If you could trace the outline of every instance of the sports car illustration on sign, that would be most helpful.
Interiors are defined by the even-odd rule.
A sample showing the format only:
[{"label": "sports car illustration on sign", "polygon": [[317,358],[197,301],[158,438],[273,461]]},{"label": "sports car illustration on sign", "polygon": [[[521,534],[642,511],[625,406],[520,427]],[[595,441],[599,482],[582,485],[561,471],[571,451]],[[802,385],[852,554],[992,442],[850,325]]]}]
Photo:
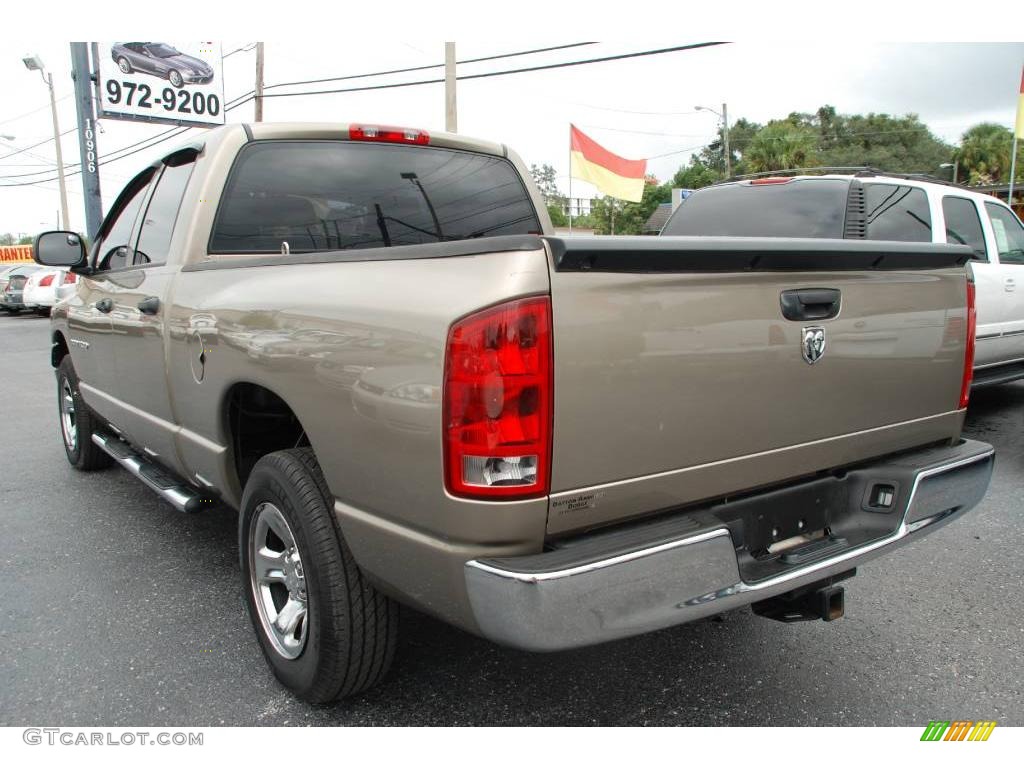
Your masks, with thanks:
[{"label": "sports car illustration on sign", "polygon": [[129,74],[136,72],[152,75],[166,79],[176,88],[188,84],[205,84],[211,82],[214,76],[214,70],[207,62],[179,51],[174,47],[164,43],[148,42],[114,43],[111,49],[111,56],[122,73]]}]

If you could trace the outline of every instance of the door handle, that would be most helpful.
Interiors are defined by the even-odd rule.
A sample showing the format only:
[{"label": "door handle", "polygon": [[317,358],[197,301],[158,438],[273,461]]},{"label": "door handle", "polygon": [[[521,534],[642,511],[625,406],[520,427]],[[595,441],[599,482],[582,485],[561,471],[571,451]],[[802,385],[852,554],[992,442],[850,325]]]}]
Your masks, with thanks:
[{"label": "door handle", "polygon": [[141,300],[137,305],[138,308],[143,314],[152,315],[156,314],[159,310],[160,306],[160,301],[158,297],[154,296],[150,296]]},{"label": "door handle", "polygon": [[1005,278],[1005,291],[1010,292],[1015,292],[1015,282],[1014,278]]},{"label": "door handle", "polygon": [[108,298],[104,298],[96,302],[95,307],[98,311],[105,314],[111,312],[113,308],[114,304],[112,299]]},{"label": "door handle", "polygon": [[780,295],[780,304],[783,316],[789,320],[820,320],[831,319],[838,315],[841,304],[841,292],[837,289],[813,288],[815,289],[799,289],[783,291]]}]

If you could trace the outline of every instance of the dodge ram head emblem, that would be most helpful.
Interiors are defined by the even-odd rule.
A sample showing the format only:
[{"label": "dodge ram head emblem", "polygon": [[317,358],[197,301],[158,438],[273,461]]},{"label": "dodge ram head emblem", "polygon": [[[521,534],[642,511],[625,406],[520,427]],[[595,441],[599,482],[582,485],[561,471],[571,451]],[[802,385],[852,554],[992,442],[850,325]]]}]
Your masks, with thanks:
[{"label": "dodge ram head emblem", "polygon": [[818,326],[803,327],[802,334],[802,342],[801,349],[803,358],[807,363],[812,365],[818,361],[823,355],[826,347],[826,339],[824,327]]}]

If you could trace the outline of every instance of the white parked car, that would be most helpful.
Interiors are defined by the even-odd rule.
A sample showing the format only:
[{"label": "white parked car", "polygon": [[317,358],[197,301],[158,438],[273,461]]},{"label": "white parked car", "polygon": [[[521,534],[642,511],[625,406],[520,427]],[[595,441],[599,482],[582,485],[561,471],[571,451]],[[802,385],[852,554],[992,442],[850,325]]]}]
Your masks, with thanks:
[{"label": "white parked car", "polygon": [[778,175],[722,183],[694,191],[675,211],[661,232],[661,236],[744,236],[844,238],[963,244],[971,247],[975,254],[970,263],[976,290],[977,323],[973,386],[1001,383],[1024,377],[1024,225],[1004,202],[994,197],[920,175],[887,175],[866,169],[855,174],[792,175]]},{"label": "white parked car", "polygon": [[44,269],[30,275],[24,285],[22,301],[25,307],[33,309],[39,314],[48,315],[52,307],[61,300],[72,293],[78,276],[65,269]]}]

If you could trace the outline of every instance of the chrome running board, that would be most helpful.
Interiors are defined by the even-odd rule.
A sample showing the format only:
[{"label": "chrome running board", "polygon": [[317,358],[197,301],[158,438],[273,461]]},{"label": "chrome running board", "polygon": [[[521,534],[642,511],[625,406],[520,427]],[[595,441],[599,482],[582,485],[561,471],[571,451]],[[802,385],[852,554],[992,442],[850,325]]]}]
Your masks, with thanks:
[{"label": "chrome running board", "polygon": [[192,513],[211,508],[217,502],[212,495],[203,495],[171,473],[150,460],[138,454],[126,443],[118,438],[97,432],[92,435],[92,441],[124,468],[154,491],[179,511]]}]

